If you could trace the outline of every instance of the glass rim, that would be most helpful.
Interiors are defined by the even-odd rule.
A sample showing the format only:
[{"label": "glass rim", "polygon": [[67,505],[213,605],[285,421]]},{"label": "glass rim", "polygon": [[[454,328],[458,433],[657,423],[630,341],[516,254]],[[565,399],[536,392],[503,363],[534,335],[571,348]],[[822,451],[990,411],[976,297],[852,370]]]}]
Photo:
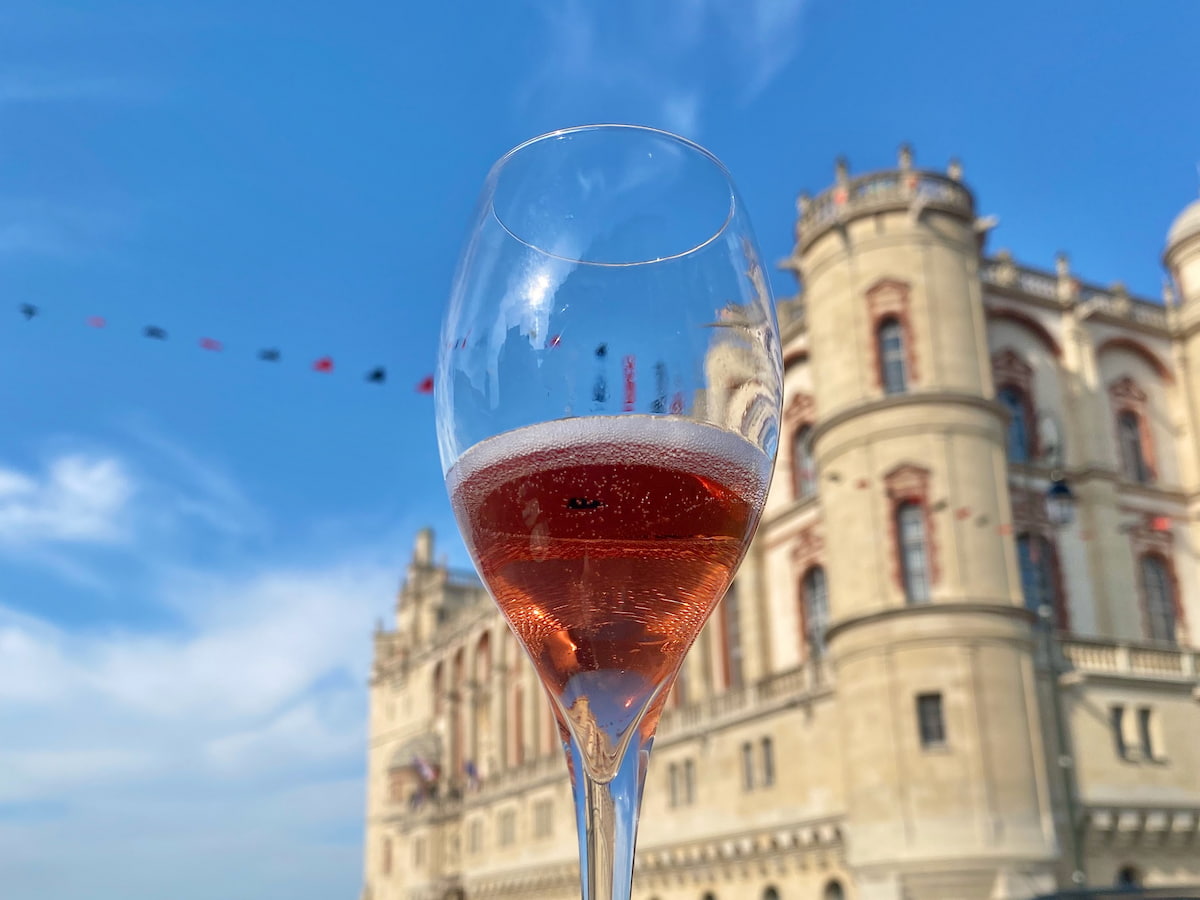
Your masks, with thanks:
[{"label": "glass rim", "polygon": [[[625,268],[666,262],[683,258],[702,250],[720,238],[729,228],[737,212],[738,198],[732,175],[727,167],[716,155],[695,141],[673,132],[651,126],[623,123],[596,123],[566,127],[538,135],[511,148],[494,163],[489,173],[488,212],[502,230],[514,240],[548,258],[574,264],[608,268]],[[724,179],[729,202],[725,218],[711,235],[686,250],[650,259],[621,262],[608,262],[575,258],[554,253],[520,236],[502,218],[495,207],[495,186],[504,167],[521,152],[535,145],[564,136],[600,131],[618,131],[622,130],[665,139],[680,145],[697,154],[712,164]]]}]

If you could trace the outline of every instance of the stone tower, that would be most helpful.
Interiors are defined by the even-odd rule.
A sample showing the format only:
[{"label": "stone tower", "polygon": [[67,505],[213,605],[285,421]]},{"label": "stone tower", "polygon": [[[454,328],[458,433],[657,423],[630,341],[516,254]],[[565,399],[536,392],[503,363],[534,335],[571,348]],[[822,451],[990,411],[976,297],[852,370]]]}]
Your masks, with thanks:
[{"label": "stone tower", "polygon": [[979,274],[982,233],[957,162],[944,174],[914,169],[910,150],[902,147],[896,169],[854,177],[840,161],[834,185],[816,197],[801,196],[796,248],[789,265],[802,281],[816,417],[812,439],[828,548],[829,609],[828,652],[838,683],[841,741],[846,787],[846,858],[858,881],[860,900],[957,897],[1026,898],[1052,890],[1059,851],[1038,714],[1033,619],[1023,605],[1011,530],[1005,452],[1006,414],[994,398]]}]

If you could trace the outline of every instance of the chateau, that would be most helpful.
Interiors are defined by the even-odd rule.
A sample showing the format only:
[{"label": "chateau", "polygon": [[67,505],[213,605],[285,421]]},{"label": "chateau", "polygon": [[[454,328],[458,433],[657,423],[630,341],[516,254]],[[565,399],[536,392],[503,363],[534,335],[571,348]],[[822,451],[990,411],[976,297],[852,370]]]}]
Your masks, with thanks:
[{"label": "chateau", "polygon": [[[984,248],[987,230],[956,162],[944,173],[917,169],[903,147],[895,169],[855,176],[839,162],[832,187],[799,201],[795,249],[786,263],[803,287],[797,298],[779,302],[786,377],[781,449],[763,523],[739,576],[686,661],[663,716],[647,781],[634,887],[635,900],[1005,900],[1116,886],[1152,896],[1200,896],[1200,340],[1200,201],[1193,202],[1169,228],[1163,260],[1169,277],[1162,302],[1088,283],[1060,256],[1054,271],[1041,271]],[[372,675],[364,897],[373,900],[578,898],[574,812],[558,735],[536,678],[477,579],[437,564],[432,533],[421,533],[400,594],[395,628],[377,631]]]}]

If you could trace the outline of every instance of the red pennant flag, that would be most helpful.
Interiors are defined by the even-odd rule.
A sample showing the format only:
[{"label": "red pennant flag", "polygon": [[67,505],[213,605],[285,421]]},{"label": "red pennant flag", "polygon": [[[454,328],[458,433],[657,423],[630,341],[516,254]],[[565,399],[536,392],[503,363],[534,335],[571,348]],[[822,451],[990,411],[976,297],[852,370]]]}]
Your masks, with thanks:
[{"label": "red pennant flag", "polygon": [[331,373],[334,369],[334,362],[332,358],[327,355],[316,360],[312,365],[314,371],[325,373]]},{"label": "red pennant flag", "polygon": [[199,346],[203,349],[209,351],[221,351],[223,347],[222,343],[218,340],[206,337],[200,339]]},{"label": "red pennant flag", "polygon": [[104,317],[100,316],[92,316],[87,319],[87,323],[90,327],[97,328],[104,328],[106,325],[106,321]]},{"label": "red pennant flag", "polygon": [[434,389],[434,380],[432,375],[428,375],[419,382],[416,387],[416,392],[424,394],[432,394]]},{"label": "red pennant flag", "polygon": [[556,334],[551,337],[549,341],[549,347],[555,348],[559,346],[561,342],[561,335]]}]

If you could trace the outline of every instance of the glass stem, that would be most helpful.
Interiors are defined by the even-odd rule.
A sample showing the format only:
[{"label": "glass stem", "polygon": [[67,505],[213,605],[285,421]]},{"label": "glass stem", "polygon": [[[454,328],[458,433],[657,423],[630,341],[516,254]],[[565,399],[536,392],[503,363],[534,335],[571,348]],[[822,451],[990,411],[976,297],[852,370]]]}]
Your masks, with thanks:
[{"label": "glass stem", "polygon": [[579,840],[581,889],[582,900],[630,900],[636,839],[642,794],[653,738],[639,742],[635,733],[610,778],[597,778],[581,752],[578,740],[573,738],[567,745]]}]

